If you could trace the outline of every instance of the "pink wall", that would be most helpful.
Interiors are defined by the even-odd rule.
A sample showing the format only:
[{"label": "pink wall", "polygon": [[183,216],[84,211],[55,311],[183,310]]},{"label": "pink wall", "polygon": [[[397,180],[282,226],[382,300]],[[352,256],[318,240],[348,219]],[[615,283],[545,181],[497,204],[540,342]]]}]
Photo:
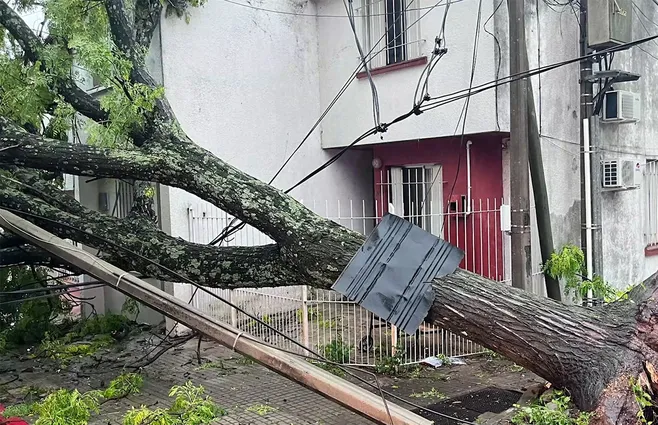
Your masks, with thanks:
[{"label": "pink wall", "polygon": [[[461,200],[467,193],[466,141],[472,141],[471,150],[471,198],[475,204],[474,210],[480,210],[479,200],[482,200],[482,211],[465,216],[452,211],[444,220],[443,228],[445,239],[465,251],[465,258],[460,267],[476,272],[492,279],[502,280],[503,270],[503,260],[502,239],[499,228],[499,216],[497,209],[503,196],[502,169],[502,139],[508,135],[496,134],[482,134],[465,137],[463,146],[460,146],[460,137],[422,140],[379,145],[373,146],[373,157],[382,160],[381,170],[375,170],[375,198],[377,205],[377,211],[387,212],[388,200],[386,191],[380,190],[381,184],[386,184],[387,168],[393,166],[428,165],[441,165],[443,170],[443,192],[444,196],[443,209],[448,203],[448,199],[456,176],[456,181],[450,201],[457,201],[458,212],[463,212]],[[461,164],[457,175],[460,153],[461,149]]]}]

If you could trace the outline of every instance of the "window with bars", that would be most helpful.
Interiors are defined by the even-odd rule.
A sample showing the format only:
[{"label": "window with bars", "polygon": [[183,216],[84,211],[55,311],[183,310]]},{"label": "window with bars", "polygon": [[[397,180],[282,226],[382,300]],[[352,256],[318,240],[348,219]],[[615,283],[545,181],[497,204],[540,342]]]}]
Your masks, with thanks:
[{"label": "window with bars", "polygon": [[389,167],[388,172],[388,198],[395,214],[402,217],[429,232],[442,237],[443,205],[443,193],[442,168],[438,165],[431,166]]},{"label": "window with bars", "polygon": [[372,60],[370,64],[370,68],[377,68],[406,61],[420,56],[420,22],[417,23],[420,0],[361,0],[361,5],[356,12],[360,16],[363,27],[363,37],[368,51],[372,51]]}]

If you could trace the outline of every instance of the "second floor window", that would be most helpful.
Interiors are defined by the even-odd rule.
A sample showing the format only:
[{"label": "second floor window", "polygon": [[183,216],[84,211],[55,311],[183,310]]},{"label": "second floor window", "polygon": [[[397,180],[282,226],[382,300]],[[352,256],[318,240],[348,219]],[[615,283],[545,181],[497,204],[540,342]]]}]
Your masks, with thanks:
[{"label": "second floor window", "polygon": [[406,61],[420,56],[420,22],[417,23],[420,0],[360,0],[360,5],[357,10],[356,14],[361,17],[362,30],[363,38],[368,51],[372,51],[372,59],[369,64],[372,69]]},{"label": "second floor window", "polygon": [[406,60],[405,38],[405,12],[405,0],[386,0],[386,38],[387,64],[397,63]]}]

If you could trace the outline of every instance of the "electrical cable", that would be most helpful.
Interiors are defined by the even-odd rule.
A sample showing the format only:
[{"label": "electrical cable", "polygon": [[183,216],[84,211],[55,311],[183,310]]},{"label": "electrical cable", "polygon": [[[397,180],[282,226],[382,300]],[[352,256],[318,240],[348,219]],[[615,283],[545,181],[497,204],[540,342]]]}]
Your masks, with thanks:
[{"label": "electrical cable", "polygon": [[[293,157],[301,148],[324,118],[330,111],[351,84],[357,77],[359,70],[365,65],[361,62],[355,69],[336,95],[306,135],[284,162],[268,183],[271,185],[280,174]],[[236,224],[239,220],[235,217],[208,245],[215,245],[241,230],[245,225],[244,223]],[[375,42],[366,56],[370,58],[365,62],[366,64],[373,60],[376,56],[387,48],[387,46],[380,48],[374,55],[373,52],[377,46],[386,36],[386,31],[384,34]],[[445,0],[439,0],[411,24],[407,25],[403,32],[407,32],[413,27],[430,12],[441,4]],[[391,25],[387,26],[387,30],[391,28],[404,14],[400,14]],[[403,13],[406,13],[415,0],[411,0],[407,5]],[[454,0],[449,0],[454,3]]]},{"label": "electrical cable", "polygon": [[[429,95],[428,89],[430,76],[436,65],[439,61],[447,52],[447,46],[445,38],[445,26],[448,14],[450,8],[451,0],[447,0],[446,9],[445,9],[441,27],[439,33],[435,39],[435,45],[431,57],[419,78],[414,95],[414,107],[421,104]],[[426,73],[422,91],[420,89],[421,82],[425,73]],[[420,91],[420,98],[418,95]]]},{"label": "electrical cable", "polygon": [[[52,285],[44,287],[38,288],[26,289],[10,291],[0,291],[0,296],[15,295],[28,294],[32,293],[45,292],[56,292],[62,289],[83,287],[93,285],[97,285],[103,282],[97,281],[92,281],[79,283],[69,284],[62,284]],[[39,281],[34,283],[40,283]]]},{"label": "electrical cable", "polygon": [[[62,276],[51,277],[45,278],[41,280],[37,280],[26,283],[21,286],[26,287],[27,287],[38,284],[46,283],[50,281],[61,279],[65,279],[71,277],[79,276],[79,274],[77,273],[72,273],[68,274],[65,274]],[[1,292],[0,292],[1,295],[3,293]]]},{"label": "electrical cable", "polygon": [[[247,8],[264,12],[286,15],[297,16],[304,16],[312,18],[339,18],[343,19],[347,17],[346,15],[316,14],[292,12],[282,11],[254,6],[249,4],[241,3],[237,1],[231,0],[222,0],[228,3]],[[412,9],[406,9],[409,11],[417,11],[431,9],[433,6],[428,6],[424,7],[420,7]],[[466,0],[452,0],[452,3],[456,3],[461,2]],[[371,16],[384,16],[387,14],[376,14]]]},{"label": "electrical cable", "polygon": [[476,86],[433,98],[431,98],[437,101],[429,105],[416,108],[405,114],[401,115],[388,124],[382,122],[382,129],[372,128],[360,136],[354,141],[344,148],[322,165],[303,178],[296,184],[283,193],[287,193],[328,167],[335,162],[348,150],[353,147],[360,141],[380,131],[385,131],[388,127],[413,115],[427,111],[494,88],[521,79],[549,71],[564,66],[606,53],[623,50],[654,39],[658,38],[658,34],[650,37],[634,41],[610,48],[598,53],[594,53],[571,59],[523,72],[510,75],[506,77]]},{"label": "electrical cable", "polygon": [[[495,79],[497,80],[499,77],[502,64],[502,51],[500,43],[497,37],[494,32],[490,32],[487,28],[487,24],[491,21],[505,0],[500,0],[490,16],[488,18],[483,25],[484,31],[493,38],[495,43],[498,54],[498,63],[496,68]],[[497,131],[500,131],[499,114],[497,106],[495,109],[496,123]],[[540,82],[540,107],[541,105],[541,80]],[[541,117],[541,106],[539,116]]]},{"label": "electrical cable", "polygon": [[[0,306],[7,305],[32,301],[43,299],[53,298],[55,296],[52,294],[45,294],[47,295],[33,296],[34,297],[21,298],[13,300],[0,302]],[[69,289],[61,292],[56,295],[62,295],[77,292],[77,289]],[[92,289],[106,286],[104,282],[103,283],[90,286],[86,289]],[[89,298],[94,299],[95,297]]]},{"label": "electrical cable", "polygon": [[[649,18],[639,7],[635,2],[631,2],[634,7],[634,11],[640,23],[648,35],[650,32],[642,20],[638,12],[643,15],[645,19],[652,23],[653,25],[658,27],[658,24]],[[641,47],[638,48],[649,56],[658,61],[658,57]],[[653,43],[658,45],[658,43],[655,39]]]},{"label": "electrical cable", "polygon": [[[207,289],[188,278],[166,267],[158,262],[98,235],[93,234],[82,229],[47,218],[39,215],[5,207],[4,209],[20,215],[25,215],[36,219],[53,222],[57,224],[88,235],[101,241],[142,259],[159,268],[171,276],[193,285],[197,288],[237,310],[268,329],[288,340],[295,345],[317,357],[317,360],[330,364],[334,364],[346,373],[363,383],[379,390],[382,395],[382,400],[388,412],[387,400],[382,394],[387,394],[408,404],[413,405],[412,403],[382,389],[378,379],[374,373],[351,366],[335,363],[281,331],[280,331],[256,316],[249,313],[240,307]],[[472,425],[476,425],[475,423],[452,417],[448,415],[425,408],[421,406],[415,405],[416,407],[463,424]],[[288,351],[259,340],[248,334],[243,336],[262,345],[268,346],[279,351],[302,356],[301,354]],[[376,385],[353,373],[349,369],[353,369],[374,377],[376,381]],[[47,243],[55,245],[59,245],[51,241],[36,237]],[[85,251],[80,252],[92,258],[95,258],[92,254]],[[115,274],[102,265],[97,263],[97,266],[104,268],[112,274]],[[59,246],[70,250],[70,246]],[[389,418],[393,424],[392,418],[389,411]]]},{"label": "electrical cable", "polygon": [[[343,2],[354,37],[359,56],[367,75],[371,90],[373,106],[373,119],[375,127],[380,126],[380,115],[379,102],[377,90],[373,80],[372,75],[362,48],[356,29],[354,18],[353,0],[343,0]],[[403,15],[401,13],[396,20],[400,18]]]},{"label": "electrical cable", "polygon": [[[598,52],[592,53],[567,60],[536,68],[526,71],[509,75],[500,79],[474,86],[471,92],[471,96],[517,80],[530,77],[536,75],[574,63],[593,58],[597,58],[606,54],[625,50],[653,40],[658,39],[658,34],[652,36],[615,46]],[[454,92],[431,98],[434,101],[424,106],[421,110],[423,112],[430,110],[469,96],[468,89],[462,89]]]},{"label": "electrical cable", "polygon": [[[451,189],[449,193],[446,207],[444,211],[448,210],[460,171],[462,160],[462,153],[464,145],[465,129],[470,101],[477,61],[477,54],[479,45],[480,31],[480,26],[482,14],[482,0],[479,1],[472,55],[472,63],[469,83],[468,96],[465,101],[460,118],[463,114],[462,129],[461,128],[460,146],[458,152],[458,160],[455,175]],[[420,211],[422,215],[424,205],[440,173],[436,173],[421,202]],[[448,216],[442,221],[440,233],[442,232]],[[455,135],[459,125],[459,119],[455,131]],[[466,208],[470,211],[471,206],[469,204]]]}]

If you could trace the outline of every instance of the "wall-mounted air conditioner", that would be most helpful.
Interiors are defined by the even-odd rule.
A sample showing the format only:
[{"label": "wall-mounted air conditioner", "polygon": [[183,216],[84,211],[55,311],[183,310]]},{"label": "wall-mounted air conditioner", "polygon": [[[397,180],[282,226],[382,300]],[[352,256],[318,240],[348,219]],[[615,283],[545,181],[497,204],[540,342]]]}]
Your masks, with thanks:
[{"label": "wall-mounted air conditioner", "polygon": [[610,190],[626,190],[639,188],[642,178],[641,164],[637,161],[616,159],[602,161],[602,188]]},{"label": "wall-mounted air conditioner", "polygon": [[603,106],[603,115],[601,121],[607,123],[633,123],[639,121],[640,117],[640,111],[641,107],[639,94],[627,91],[616,90],[605,92]]}]

